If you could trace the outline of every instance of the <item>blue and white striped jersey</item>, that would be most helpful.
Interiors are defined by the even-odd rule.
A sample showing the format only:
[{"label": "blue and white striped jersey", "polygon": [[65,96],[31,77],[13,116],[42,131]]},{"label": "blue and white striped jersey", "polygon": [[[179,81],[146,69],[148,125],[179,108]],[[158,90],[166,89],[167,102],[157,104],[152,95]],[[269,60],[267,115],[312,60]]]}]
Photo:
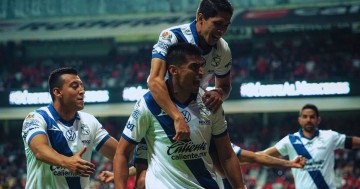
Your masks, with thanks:
[{"label": "blue and white striped jersey", "polygon": [[[292,168],[292,172],[294,177],[296,188],[317,189],[317,187],[314,182],[309,173],[309,171],[319,170],[330,189],[335,189],[335,180],[334,165],[335,161],[334,154],[334,150],[344,148],[345,144],[345,140],[346,136],[337,132],[330,130],[319,130],[313,138],[308,138],[304,137],[301,130],[293,134],[300,139],[296,139],[294,143],[297,144],[303,144],[305,148],[309,153],[311,155],[312,159],[306,161],[306,165],[302,169]],[[298,155],[293,145],[290,140],[289,136],[286,136],[275,145],[275,148],[279,151],[282,156],[289,156],[289,159],[293,159]]]},{"label": "blue and white striped jersey", "polygon": [[86,189],[90,188],[90,184],[89,177],[81,177],[73,174],[64,168],[50,165],[41,161],[37,160],[35,156],[29,147],[29,145],[33,137],[39,134],[43,134],[47,136],[50,146],[56,150],[59,153],[69,157],[80,151],[85,146],[89,147],[82,157],[85,161],[91,161],[91,156],[93,148],[99,150],[104,143],[111,137],[94,116],[84,112],[78,111],[73,122],[67,122],[61,119],[55,110],[52,104],[51,104],[46,107],[43,107],[28,114],[23,123],[22,134],[27,162],[27,177],[26,188],[30,189],[37,188],[51,189],[55,188],[68,189]]},{"label": "blue and white striped jersey", "polygon": [[[204,75],[202,79],[201,87],[206,88],[210,79],[214,74],[218,77],[224,77],[230,74],[232,60],[231,51],[226,41],[222,38],[220,38],[216,45],[213,46],[210,52],[202,55],[205,61],[204,67]],[[196,20],[191,23],[185,24],[178,26],[176,26],[163,30],[160,35],[157,43],[154,45],[152,53],[152,58],[159,58],[165,60],[165,56],[167,52],[168,47],[175,43],[184,42],[193,44],[198,45],[199,39],[195,26]]]},{"label": "blue and white striped jersey", "polygon": [[[190,127],[190,141],[175,141],[172,139],[175,135],[174,121],[160,108],[148,91],[136,104],[132,113],[123,132],[122,137],[131,143],[137,144],[144,138],[147,145],[147,153],[148,167],[146,175],[146,188],[218,188],[215,178],[214,169],[212,166],[212,161],[208,151],[211,137],[218,137],[227,134],[227,125],[222,109],[213,114],[203,104],[201,98],[203,92],[193,95],[192,100],[187,104],[180,104],[175,102],[179,110],[184,116]],[[138,149],[139,153],[144,152]]]}]

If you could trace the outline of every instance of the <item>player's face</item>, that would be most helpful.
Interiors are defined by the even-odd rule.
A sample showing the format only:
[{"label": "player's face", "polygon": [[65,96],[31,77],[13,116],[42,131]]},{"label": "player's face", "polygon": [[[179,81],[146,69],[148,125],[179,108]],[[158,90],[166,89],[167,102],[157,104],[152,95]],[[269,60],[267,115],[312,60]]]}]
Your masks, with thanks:
[{"label": "player's face", "polygon": [[217,16],[213,17],[211,17],[206,20],[205,19],[201,13],[198,14],[198,20],[200,23],[199,34],[202,39],[209,45],[215,45],[218,41],[226,32],[230,23],[231,18],[231,14],[224,12],[219,12]]},{"label": "player's face", "polygon": [[188,92],[194,93],[198,92],[203,74],[203,70],[202,66],[203,64],[203,60],[201,57],[195,56],[188,56],[187,59],[187,63],[182,65],[179,70],[179,84],[183,90],[185,90]]},{"label": "player's face", "polygon": [[67,108],[71,109],[75,111],[82,110],[84,107],[84,95],[85,93],[82,81],[80,79],[77,75],[69,74],[66,74],[62,75],[63,85],[63,86],[60,90],[62,96],[61,100],[63,105]]},{"label": "player's face", "polygon": [[320,122],[320,117],[316,116],[316,112],[314,110],[310,109],[304,109],[301,114],[301,115],[298,119],[298,121],[301,126],[303,131],[306,132],[313,133],[318,129],[318,125]]}]

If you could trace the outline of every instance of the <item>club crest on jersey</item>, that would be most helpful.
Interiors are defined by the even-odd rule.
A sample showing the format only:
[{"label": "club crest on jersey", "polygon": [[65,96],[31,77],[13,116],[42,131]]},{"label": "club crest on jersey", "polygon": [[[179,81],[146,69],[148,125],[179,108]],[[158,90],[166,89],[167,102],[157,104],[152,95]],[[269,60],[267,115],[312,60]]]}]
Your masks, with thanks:
[{"label": "club crest on jersey", "polygon": [[74,141],[76,138],[76,133],[72,130],[68,130],[65,134],[66,139],[69,141]]},{"label": "club crest on jersey", "polygon": [[188,111],[184,110],[183,109],[182,113],[186,122],[189,123],[187,122],[191,121],[191,115]]},{"label": "club crest on jersey", "polygon": [[90,134],[90,130],[88,126],[83,124],[81,126],[82,131],[81,129],[81,131],[83,135],[89,135]]},{"label": "club crest on jersey", "polygon": [[221,56],[217,54],[214,54],[212,58],[212,62],[211,65],[214,66],[218,66],[219,65],[221,60]]},{"label": "club crest on jersey", "polygon": [[162,39],[167,41],[171,42],[172,34],[167,31],[166,31],[162,33],[161,36]]}]

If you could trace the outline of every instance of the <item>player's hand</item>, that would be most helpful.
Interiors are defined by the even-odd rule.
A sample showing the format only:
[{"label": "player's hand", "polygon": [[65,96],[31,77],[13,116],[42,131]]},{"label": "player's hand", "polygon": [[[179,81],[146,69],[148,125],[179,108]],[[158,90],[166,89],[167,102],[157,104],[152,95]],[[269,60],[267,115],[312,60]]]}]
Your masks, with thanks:
[{"label": "player's hand", "polygon": [[189,125],[185,122],[184,117],[181,116],[180,118],[174,120],[174,125],[176,133],[176,134],[173,138],[173,140],[186,140],[190,139],[190,130]]},{"label": "player's hand", "polygon": [[93,174],[94,174],[95,170],[95,165],[90,162],[84,160],[80,157],[86,152],[87,148],[88,147],[84,147],[83,149],[76,154],[70,157],[66,160],[66,163],[65,167],[72,173],[83,177],[88,177]]},{"label": "player's hand", "polygon": [[204,95],[202,96],[202,100],[205,105],[210,111],[215,112],[217,111],[222,104],[223,102],[221,94],[218,91],[214,90],[209,90],[211,91],[206,91]]},{"label": "player's hand", "polygon": [[109,171],[102,171],[98,176],[101,182],[106,183],[113,182],[114,180],[114,173]]},{"label": "player's hand", "polygon": [[292,161],[291,161],[293,166],[291,167],[298,168],[303,168],[305,166],[306,162],[306,158],[302,156],[298,156]]}]

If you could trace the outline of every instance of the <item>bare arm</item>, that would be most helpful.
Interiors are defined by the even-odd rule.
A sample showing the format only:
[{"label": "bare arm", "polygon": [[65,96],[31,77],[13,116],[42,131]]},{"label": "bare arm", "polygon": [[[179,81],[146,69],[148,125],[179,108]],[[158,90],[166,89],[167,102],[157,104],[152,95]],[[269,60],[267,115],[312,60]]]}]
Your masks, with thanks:
[{"label": "bare arm", "polygon": [[269,147],[271,148],[266,149],[263,151],[262,152],[262,153],[275,157],[279,158],[280,156],[281,158],[281,155],[278,150],[274,147]]},{"label": "bare arm", "polygon": [[118,143],[113,137],[112,137],[108,139],[103,145],[100,149],[99,151],[100,153],[101,154],[111,160],[113,160],[116,150]]},{"label": "bare arm", "polygon": [[151,64],[150,77],[149,75],[148,87],[152,95],[157,103],[174,121],[174,125],[176,130],[176,134],[173,140],[180,140],[189,139],[190,135],[190,130],[188,125],[185,121],[182,115],[171,100],[165,82],[164,78],[166,73],[166,63],[164,60],[157,58],[153,58]]},{"label": "bare arm", "polygon": [[47,137],[43,134],[37,134],[31,141],[29,145],[30,148],[34,154],[37,160],[44,162],[48,164],[62,167],[66,168],[71,172],[80,176],[88,177],[89,176],[95,172],[95,168],[94,170],[95,165],[89,162],[82,159],[81,157],[82,155],[87,149],[86,147],[76,154],[70,157],[65,156],[61,154],[60,154],[51,147],[48,145],[48,141]]},{"label": "bare arm", "polygon": [[244,188],[243,180],[241,170],[240,163],[239,165],[238,159],[231,146],[230,141],[229,135],[228,134],[226,135],[218,138],[214,138],[216,147],[218,154],[219,160],[226,176],[233,188]]},{"label": "bare arm", "polygon": [[299,156],[292,161],[281,159],[262,153],[259,152],[255,153],[251,151],[246,150],[242,150],[241,155],[238,160],[241,162],[241,165],[252,163],[256,163],[261,164],[267,166],[279,167],[296,168],[302,168],[305,164],[305,158],[300,156]]},{"label": "bare arm", "polygon": [[[102,182],[106,183],[113,182],[114,180],[114,173],[109,171],[103,171],[99,174],[99,178]],[[136,174],[136,168],[133,166],[132,165],[129,169],[129,176],[135,176]]]},{"label": "bare arm", "polygon": [[231,89],[231,81],[230,74],[223,78],[216,77],[215,80],[215,89],[210,91],[205,92],[205,93],[202,98],[203,101],[206,107],[212,111],[217,111],[221,105],[222,105],[223,101],[227,99],[230,93]]},{"label": "bare arm", "polygon": [[353,136],[352,139],[352,149],[359,149],[360,147],[360,137],[357,137]]},{"label": "bare arm", "polygon": [[124,139],[122,138],[121,138],[118,144],[115,155],[113,163],[115,186],[116,189],[126,189],[127,187],[127,181],[129,176],[129,172],[128,163],[132,152],[133,152],[135,145],[130,143]]},{"label": "bare arm", "polygon": [[136,164],[135,166],[137,171],[136,174],[136,188],[139,189],[145,189],[145,175],[146,177],[147,164]]}]

